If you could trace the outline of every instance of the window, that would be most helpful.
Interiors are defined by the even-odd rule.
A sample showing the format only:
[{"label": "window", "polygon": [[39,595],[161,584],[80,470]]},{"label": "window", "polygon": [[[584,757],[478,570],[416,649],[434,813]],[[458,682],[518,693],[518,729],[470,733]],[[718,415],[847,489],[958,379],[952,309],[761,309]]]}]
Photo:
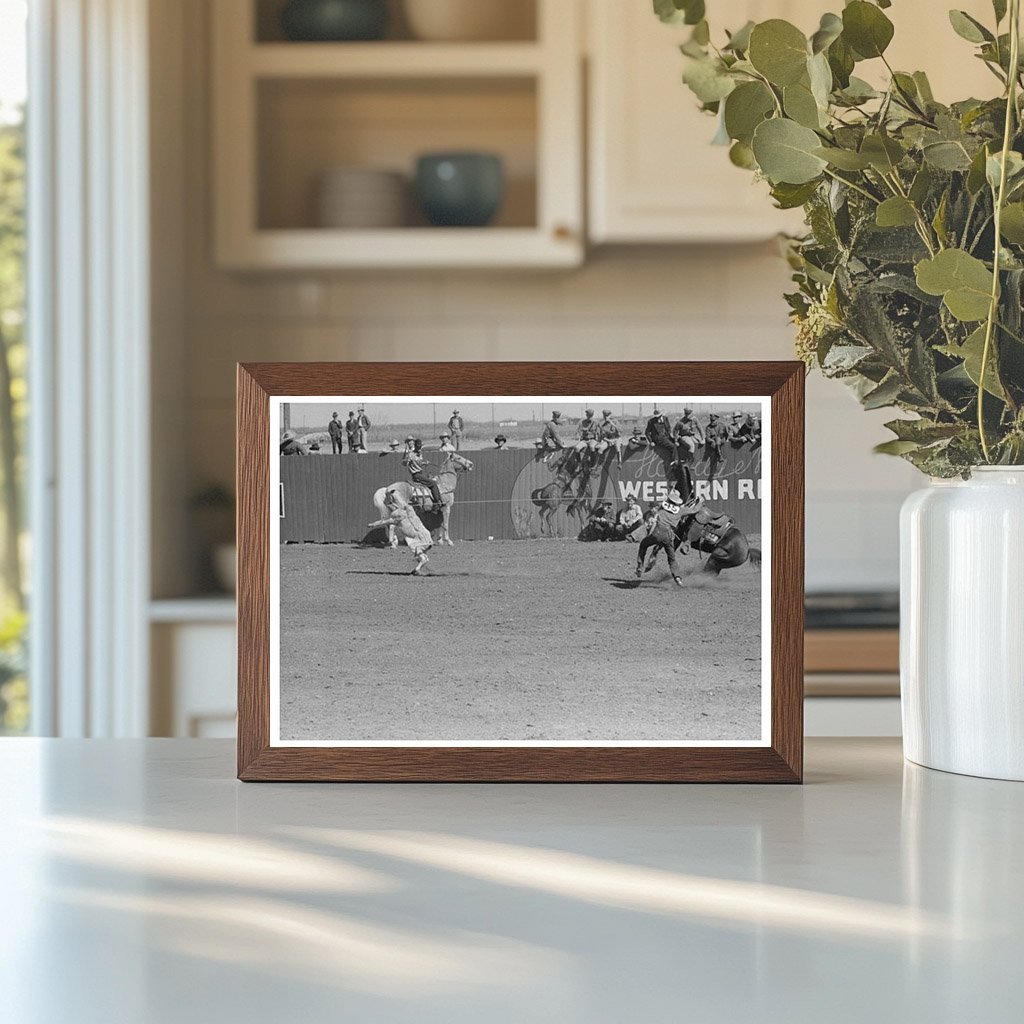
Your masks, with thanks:
[{"label": "window", "polygon": [[0,735],[24,733],[29,727],[29,699],[27,669],[27,560],[29,552],[25,510],[25,456],[27,401],[27,354],[25,340],[25,210],[26,0],[0,0]]}]

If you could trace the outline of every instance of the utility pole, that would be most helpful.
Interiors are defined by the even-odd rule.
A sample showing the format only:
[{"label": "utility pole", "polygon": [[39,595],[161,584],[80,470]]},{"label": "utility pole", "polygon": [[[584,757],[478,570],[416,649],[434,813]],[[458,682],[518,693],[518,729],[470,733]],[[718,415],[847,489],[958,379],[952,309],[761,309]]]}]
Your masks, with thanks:
[{"label": "utility pole", "polygon": [[291,429],[291,403],[283,403],[282,408],[282,426],[284,430]]},{"label": "utility pole", "polygon": [[438,434],[437,428],[437,424],[436,403],[432,403],[433,436],[435,439]]}]

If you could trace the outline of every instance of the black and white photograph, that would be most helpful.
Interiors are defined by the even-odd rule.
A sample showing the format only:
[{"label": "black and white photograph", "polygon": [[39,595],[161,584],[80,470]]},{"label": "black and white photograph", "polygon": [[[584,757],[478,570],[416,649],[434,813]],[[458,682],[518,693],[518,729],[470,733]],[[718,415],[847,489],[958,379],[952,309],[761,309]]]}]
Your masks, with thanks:
[{"label": "black and white photograph", "polygon": [[763,399],[703,397],[376,398],[273,399],[271,482],[279,506],[271,524],[272,741],[278,745],[483,744],[765,745],[770,737],[767,572],[769,553],[769,403]]}]

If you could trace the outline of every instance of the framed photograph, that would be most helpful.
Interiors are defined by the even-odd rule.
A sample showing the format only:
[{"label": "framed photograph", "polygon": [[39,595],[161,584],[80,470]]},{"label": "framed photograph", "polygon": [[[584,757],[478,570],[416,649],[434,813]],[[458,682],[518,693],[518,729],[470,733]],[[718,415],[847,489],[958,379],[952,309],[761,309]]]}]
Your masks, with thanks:
[{"label": "framed photograph", "polygon": [[802,775],[803,512],[803,365],[797,362],[636,363],[249,364],[238,367],[238,774],[242,780],[800,782]]}]

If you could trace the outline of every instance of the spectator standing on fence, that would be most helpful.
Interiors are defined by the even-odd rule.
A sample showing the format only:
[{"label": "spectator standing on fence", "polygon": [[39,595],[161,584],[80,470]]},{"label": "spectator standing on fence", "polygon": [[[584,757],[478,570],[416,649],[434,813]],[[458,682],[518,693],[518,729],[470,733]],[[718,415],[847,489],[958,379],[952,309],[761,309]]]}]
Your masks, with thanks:
[{"label": "spectator standing on fence", "polygon": [[328,425],[328,431],[331,439],[332,447],[332,454],[341,454],[344,450],[344,437],[345,431],[344,426],[340,420],[339,413],[335,410]]},{"label": "spectator standing on fence", "polygon": [[359,407],[357,419],[358,435],[358,453],[367,453],[368,437],[368,432],[371,426],[371,422],[366,415],[364,407]]},{"label": "spectator standing on fence", "polygon": [[461,441],[464,429],[464,422],[461,416],[459,409],[454,409],[452,415],[449,419],[448,424],[448,428],[450,432],[452,445],[456,451],[461,449]]},{"label": "spectator standing on fence", "polygon": [[358,420],[354,411],[350,410],[344,426],[347,437],[350,452],[356,452],[359,445],[359,431]]}]

